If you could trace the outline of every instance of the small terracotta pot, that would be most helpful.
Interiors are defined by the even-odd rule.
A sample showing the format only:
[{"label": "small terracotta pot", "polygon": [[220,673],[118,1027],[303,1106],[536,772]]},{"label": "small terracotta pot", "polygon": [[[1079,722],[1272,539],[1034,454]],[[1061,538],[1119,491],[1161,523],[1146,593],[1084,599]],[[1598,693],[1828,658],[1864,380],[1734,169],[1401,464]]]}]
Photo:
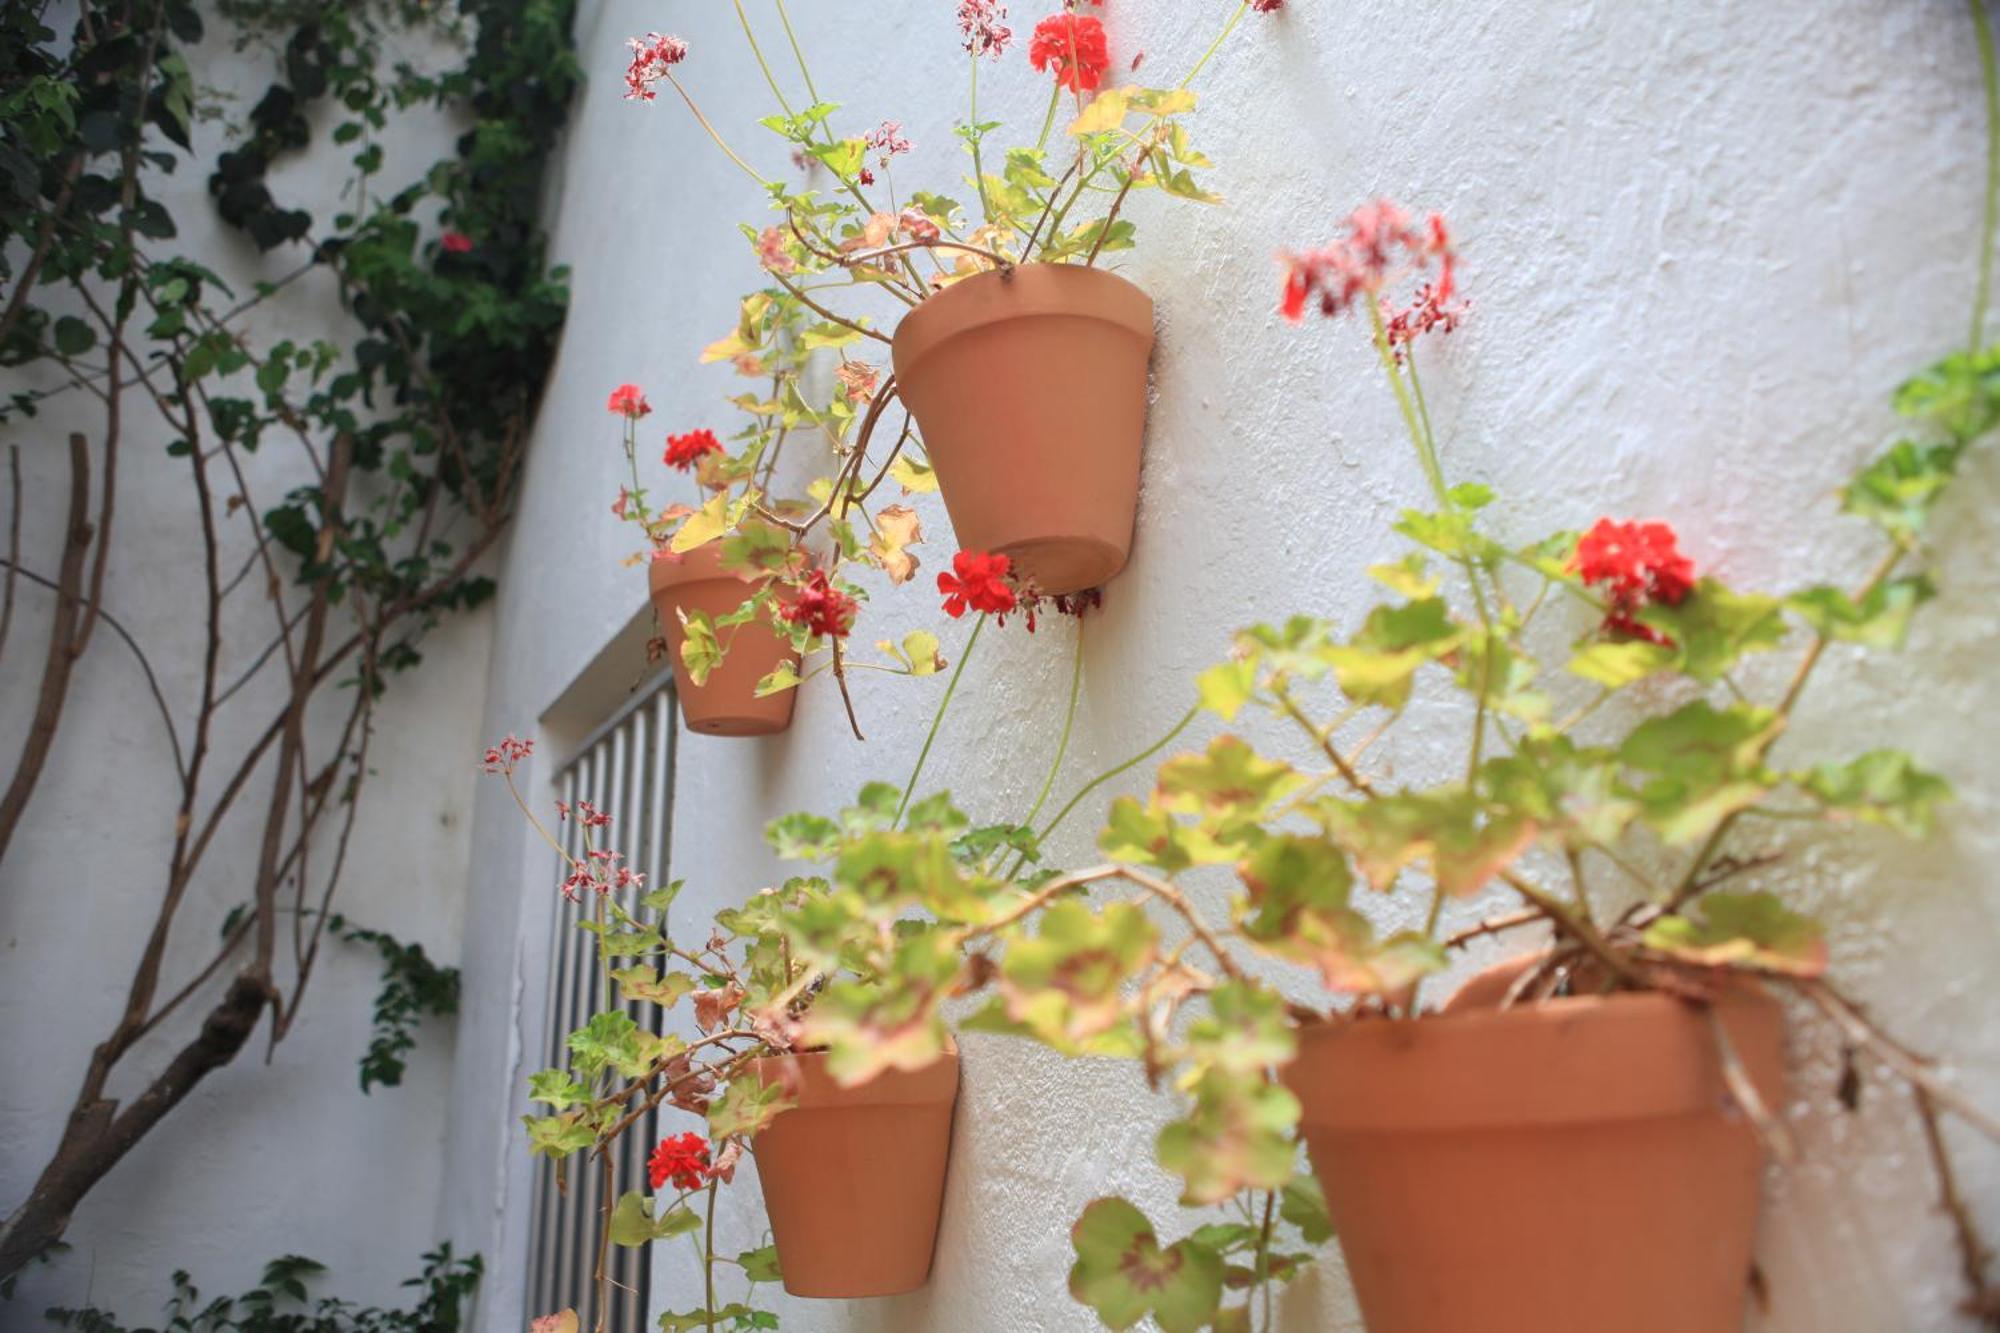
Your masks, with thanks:
[{"label": "small terracotta pot", "polygon": [[1109,272],[1075,265],[1032,264],[967,278],[930,298],[902,319],[894,337],[893,358],[899,394],[918,423],[961,549],[1004,553],[1046,593],[1069,593],[1102,584],[1124,568],[1133,534],[1147,402],[1147,364],[1153,342],[1153,303],[1140,288]]},{"label": "small terracotta pot", "polygon": [[663,633],[667,636],[679,707],[690,729],[701,734],[744,737],[773,734],[786,730],[791,722],[797,689],[757,698],[756,683],[784,663],[799,666],[799,654],[761,619],[740,626],[719,628],[716,634],[726,648],[724,659],[700,686],[693,683],[683,663],[681,649],[685,634],[677,611],[703,611],[716,618],[736,611],[751,593],[751,587],[737,575],[722,568],[719,544],[711,542],[676,559],[653,559],[649,569],[649,592]]},{"label": "small terracotta pot", "polygon": [[[1413,1022],[1382,1019],[1328,1024],[1302,1032],[1298,1057],[1283,1075],[1304,1106],[1303,1127],[1369,1333],[1738,1333],[1744,1317],[1763,1158],[1755,1131],[1726,1091],[1711,1022],[1701,1011],[1663,994],[1627,994],[1560,999],[1498,1011],[1491,1007],[1506,987],[1474,979],[1474,1004]],[[1784,1090],[1781,1012],[1769,995],[1747,983],[1731,987],[1714,1007],[1767,1106],[1780,1107]]]},{"label": "small terracotta pot", "polygon": [[938,1228],[959,1076],[958,1054],[954,1048],[936,1062],[916,1072],[889,1071],[855,1088],[840,1088],[826,1070],[824,1054],[804,1054],[755,1060],[752,1074],[765,1082],[786,1082],[796,1103],[757,1135],[752,1145],[786,1291],[813,1299],[888,1296],[921,1287],[928,1280]]}]

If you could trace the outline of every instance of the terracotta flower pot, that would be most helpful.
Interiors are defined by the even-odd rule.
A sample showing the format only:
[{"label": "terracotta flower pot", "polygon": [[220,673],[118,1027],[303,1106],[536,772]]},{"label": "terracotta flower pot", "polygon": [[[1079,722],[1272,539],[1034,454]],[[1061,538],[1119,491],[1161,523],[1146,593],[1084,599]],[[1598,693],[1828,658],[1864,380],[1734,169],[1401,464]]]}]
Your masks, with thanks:
[{"label": "terracotta flower pot", "polygon": [[1075,265],[1032,264],[968,278],[933,296],[902,319],[892,345],[898,389],[921,429],[961,549],[1005,553],[1047,593],[1074,592],[1106,582],[1124,567],[1132,541],[1147,402],[1147,364],[1153,342],[1153,302],[1138,287],[1111,273]]},{"label": "terracotta flower pot", "polygon": [[[1763,1159],[1754,1130],[1726,1092],[1711,1023],[1700,1011],[1662,994],[1635,994],[1563,999],[1496,1011],[1497,987],[1475,980],[1471,1004],[1414,1022],[1383,1020],[1329,1024],[1302,1032],[1299,1055],[1283,1076],[1304,1105],[1303,1126],[1369,1333],[1734,1333],[1742,1328]],[[1715,1008],[1768,1107],[1783,1105],[1782,1017],[1774,1000],[1746,984],[1730,990]]]},{"label": "terracotta flower pot", "polygon": [[677,559],[653,559],[649,569],[649,593],[669,645],[679,707],[691,731],[718,736],[759,736],[785,731],[791,724],[796,688],[758,699],[756,683],[784,663],[799,664],[799,655],[761,619],[736,627],[718,629],[718,637],[727,649],[723,662],[710,672],[705,684],[695,685],[682,661],[681,649],[685,634],[678,611],[701,611],[718,618],[737,610],[752,591],[746,581],[722,568],[719,545],[712,542]]},{"label": "terracotta flower pot", "polygon": [[892,1295],[920,1287],[927,1281],[937,1234],[959,1076],[958,1054],[953,1050],[919,1072],[889,1071],[856,1088],[841,1089],[827,1072],[824,1055],[804,1054],[754,1061],[755,1077],[789,1085],[795,1103],[757,1135],[752,1145],[786,1290],[793,1295],[818,1298],[854,1298]]}]

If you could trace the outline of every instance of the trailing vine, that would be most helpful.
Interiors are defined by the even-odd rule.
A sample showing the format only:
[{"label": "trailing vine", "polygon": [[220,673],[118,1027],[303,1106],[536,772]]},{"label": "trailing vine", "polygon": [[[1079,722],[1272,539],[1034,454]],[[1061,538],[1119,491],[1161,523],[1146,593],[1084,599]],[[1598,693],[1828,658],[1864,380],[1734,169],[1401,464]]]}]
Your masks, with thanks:
[{"label": "trailing vine", "polygon": [[[391,677],[420,663],[426,631],[492,596],[481,560],[506,527],[531,422],[567,309],[563,272],[550,269],[538,216],[543,170],[581,75],[570,51],[573,0],[466,0],[451,14],[420,5],[236,0],[219,8],[241,52],[270,45],[278,74],[214,164],[208,191],[222,220],[264,250],[298,258],[279,278],[248,282],[190,248],[159,183],[194,158],[198,127],[221,114],[191,66],[206,12],[185,0],[85,0],[60,36],[36,6],[11,6],[0,20],[0,357],[12,381],[0,418],[21,431],[58,410],[69,441],[66,538],[52,565],[21,541],[22,500],[59,509],[63,500],[31,493],[54,479],[15,456],[0,638],[48,605],[49,640],[26,742],[0,804],[0,858],[5,858],[59,737],[77,663],[102,620],[143,668],[159,718],[176,817],[158,836],[161,892],[122,1012],[95,1046],[57,1146],[0,1231],[0,1275],[53,1248],[86,1193],[209,1073],[235,1060],[269,1012],[272,1044],[290,1032],[325,937],[368,763],[375,708]],[[190,490],[202,646],[192,672],[155,671],[146,646],[116,617],[106,571],[117,508],[119,453],[139,445],[182,461]],[[222,922],[213,956],[184,976],[169,973],[169,942],[200,908],[192,886],[232,817],[247,808],[249,858],[229,872],[248,907]],[[404,113],[431,106],[463,115],[467,125],[449,154],[409,181],[385,181],[382,145]],[[338,294],[338,321],[319,339],[257,339],[243,318],[309,277]],[[296,154],[346,155],[341,211],[323,220],[273,191],[271,168]],[[436,50],[442,69],[429,72],[392,56],[405,48]],[[192,701],[162,686],[190,675],[200,680]],[[144,1045],[146,1074],[125,1075],[127,1057]],[[414,1002],[435,1005],[433,975]]]}]

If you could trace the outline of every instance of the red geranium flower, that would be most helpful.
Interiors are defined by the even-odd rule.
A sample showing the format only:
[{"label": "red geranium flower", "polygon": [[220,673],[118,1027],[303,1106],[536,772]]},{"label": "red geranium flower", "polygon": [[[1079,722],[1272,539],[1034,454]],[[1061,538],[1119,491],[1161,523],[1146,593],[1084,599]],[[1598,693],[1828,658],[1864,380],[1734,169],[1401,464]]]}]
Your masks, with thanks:
[{"label": "red geranium flower", "polygon": [[[1455,255],[1444,219],[1435,212],[1419,223],[1386,198],[1362,206],[1348,216],[1345,235],[1322,248],[1280,256],[1285,269],[1280,310],[1288,322],[1299,322],[1312,302],[1328,317],[1339,315],[1361,300],[1375,300],[1382,314],[1389,343],[1398,348],[1434,328],[1450,332],[1464,315],[1464,305],[1456,304]],[[1402,278],[1428,273],[1435,264],[1437,280],[1422,284],[1408,308],[1398,310],[1383,294]]]},{"label": "red geranium flower", "polygon": [[704,455],[723,451],[722,446],[710,430],[701,429],[680,435],[671,435],[667,437],[664,461],[667,465],[681,471],[688,471]]},{"label": "red geranium flower", "polygon": [[445,252],[457,254],[469,252],[474,248],[474,242],[470,236],[454,230],[447,230],[441,236],[440,245]]},{"label": "red geranium flower", "polygon": [[654,101],[657,95],[652,85],[669,77],[670,68],[685,59],[688,49],[686,42],[676,37],[653,32],[642,38],[628,39],[627,46],[632,53],[626,76],[626,100]]},{"label": "red geranium flower", "polygon": [[607,404],[607,411],[635,420],[649,414],[651,409],[639,387],[633,383],[620,384],[610,395]]},{"label": "red geranium flower", "polygon": [[960,551],[954,556],[952,573],[939,573],[937,580],[938,590],[945,595],[944,610],[954,618],[962,617],[968,608],[984,613],[1004,614],[1015,609],[1019,597],[1008,581],[1012,561],[1006,555]]},{"label": "red geranium flower", "polygon": [[1579,541],[1572,564],[1586,584],[1603,587],[1609,600],[1605,628],[1656,643],[1669,644],[1671,640],[1637,619],[1637,612],[1649,602],[1678,606],[1695,587],[1695,568],[1692,561],[1678,550],[1676,535],[1670,525],[1660,522],[1618,522],[1602,517]]},{"label": "red geranium flower", "polygon": [[1081,17],[1065,12],[1042,20],[1033,31],[1029,52],[1030,65],[1039,72],[1053,67],[1057,84],[1078,93],[1093,91],[1098,88],[1110,61],[1103,23],[1094,16]]},{"label": "red geranium flower", "polygon": [[807,626],[814,635],[832,638],[845,637],[851,629],[858,607],[856,599],[831,585],[826,571],[815,568],[777,612],[786,622]]},{"label": "red geranium flower", "polygon": [[648,1160],[649,1178],[652,1189],[657,1192],[670,1180],[677,1190],[695,1190],[705,1183],[710,1171],[709,1145],[698,1134],[687,1133],[662,1139]]}]

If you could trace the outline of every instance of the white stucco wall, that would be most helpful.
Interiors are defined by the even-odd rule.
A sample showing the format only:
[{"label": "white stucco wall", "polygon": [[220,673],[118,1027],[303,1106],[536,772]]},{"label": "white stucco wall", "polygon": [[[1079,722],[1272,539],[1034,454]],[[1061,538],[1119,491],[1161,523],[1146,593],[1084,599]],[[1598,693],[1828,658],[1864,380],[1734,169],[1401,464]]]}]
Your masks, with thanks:
[{"label": "white stucco wall", "polygon": [[[1474,316],[1424,363],[1449,471],[1496,488],[1500,527],[1522,538],[1608,514],[1669,517],[1698,563],[1741,585],[1784,588],[1860,570],[1869,536],[1834,513],[1833,488],[1894,430],[1885,397],[1904,374],[1965,338],[1984,146],[1969,16],[1958,3],[1426,4],[1293,0],[1279,16],[1253,19],[1204,77],[1198,132],[1226,207],[1135,200],[1142,247],[1119,264],[1157,300],[1160,330],[1137,547],[1089,633],[1078,733],[1061,790],[1139,749],[1177,718],[1234,626],[1301,610],[1352,620],[1374,600],[1361,567],[1400,552],[1387,523],[1424,488],[1361,333],[1351,326],[1290,330],[1275,315],[1277,249],[1326,240],[1348,208],[1379,193],[1449,215],[1462,242]],[[749,123],[773,110],[735,33],[729,6],[587,5],[577,36],[594,81],[577,110],[552,218],[560,257],[575,267],[575,301],[505,568],[484,730],[526,732],[643,599],[626,534],[605,515],[622,464],[604,393],[629,378],[651,394],[647,435],[725,421],[728,372],[694,363],[758,278],[734,228],[761,200],[669,98],[650,108],[620,101],[624,37],[665,27],[694,46],[682,76],[738,148],[775,173],[784,154]],[[1859,832],[1819,847],[1786,874],[1830,920],[1841,975],[1893,1029],[1946,1054],[1953,1074],[1988,1105],[2000,1103],[2000,988],[1994,985],[2000,768],[1991,720],[2000,692],[1989,662],[1999,461],[1977,456],[1937,524],[1943,588],[1906,655],[1865,663],[1837,652],[1790,745],[1905,745],[1954,780],[1963,799],[1924,849]],[[1063,1062],[1016,1043],[969,1039],[943,1233],[929,1290],[881,1304],[779,1301],[787,1329],[989,1331],[1093,1327],[1063,1291],[1069,1222],[1091,1196],[1124,1189],[1168,1219],[1174,1189],[1150,1159],[1162,1114],[1130,1067]],[[1953,1329],[1958,1273],[1902,1096],[1879,1084],[1857,1118],[1830,1112],[1831,1053],[1799,1042],[1797,1108],[1807,1163],[1773,1185],[1760,1254],[1773,1304],[1755,1327],[1789,1333]],[[529,1173],[516,1122],[537,1033],[548,870],[496,785],[478,797],[465,953],[471,1011],[462,1022],[439,1230],[496,1257],[484,1326],[518,1327]],[[791,732],[763,743],[687,738],[674,817],[685,913],[738,902],[775,873],[757,830],[778,812],[837,807],[867,778],[903,779],[943,683],[861,678],[856,696],[870,741],[856,744],[825,681],[807,689]],[[897,117],[918,146],[897,182],[957,180],[962,66],[947,4],[860,7],[794,4],[823,95],[845,103],[848,128]],[[979,817],[1020,809],[1040,781],[1060,718],[1072,628],[987,635],[928,773]],[[1108,6],[1118,66],[1144,46],[1147,73],[1177,78],[1227,12],[1221,0]],[[1284,1301],[1286,1329],[1356,1328],[1333,1251]],[[1017,50],[982,78],[982,110],[1032,132],[1046,93]],[[963,639],[923,589],[953,547],[933,496],[922,583],[874,612],[939,629],[952,656]],[[1456,739],[1421,719],[1375,756],[1398,779],[1432,776]],[[1966,1142],[1966,1191],[2000,1227],[2000,1160]],[[728,1193],[727,1234],[749,1246],[761,1226],[754,1188]],[[657,1260],[667,1303],[695,1303],[683,1247]],[[1094,825],[1077,818],[1052,849],[1058,864],[1089,858]],[[1023,36],[1044,7],[1014,6]]]},{"label": "white stucco wall", "polygon": [[[86,1197],[66,1237],[74,1250],[24,1277],[13,1303],[0,1303],[0,1328],[40,1328],[46,1306],[94,1303],[138,1324],[156,1320],[175,1268],[186,1268],[206,1297],[247,1291],[271,1257],[306,1254],[333,1269],[318,1290],[369,1303],[400,1304],[434,1233],[453,1035],[451,1023],[425,1023],[402,1086],[361,1095],[356,1064],[367,1047],[381,964],[372,950],[328,940],[297,1023],[267,1065],[268,1021],[233,1065],[213,1074]],[[55,749],[0,874],[0,1210],[23,1198],[56,1142],[92,1051],[116,1022],[163,888],[179,792],[159,715],[128,648],[102,624],[76,672]],[[454,962],[461,914],[491,611],[456,619],[423,643],[423,668],[394,682],[378,710],[368,783],[335,910]],[[204,636],[200,530],[187,462],[164,453],[174,436],[135,389],[128,396],[105,602],[151,657],[186,744],[199,697]],[[63,534],[69,430],[86,432],[101,477],[102,408],[71,392],[4,434],[21,448],[24,479],[23,563],[53,576]],[[184,903],[163,975],[162,996],[172,994],[211,957],[225,912],[250,898],[269,762],[213,846]],[[216,154],[231,142],[223,119],[198,124],[193,156],[154,188],[182,225],[178,248],[220,272],[241,295],[299,265],[296,247],[265,255],[217,221],[205,184]],[[0,670],[0,752],[11,766],[34,706],[54,596],[23,581]],[[348,335],[328,281],[303,280],[242,322],[253,346]],[[306,474],[295,445],[275,437],[246,462],[256,506],[222,519],[223,567],[233,574],[254,550],[253,522]],[[211,802],[246,745],[281,709],[282,658],[240,693],[218,733],[202,801]],[[272,77],[257,53],[236,54],[217,21],[193,68],[236,122]],[[329,220],[347,183],[346,150],[285,162],[272,176],[273,193]],[[259,575],[228,600],[221,681],[235,680],[275,631]],[[131,1097],[192,1032],[223,984],[218,982],[136,1050],[110,1085],[112,1096]],[[450,151],[456,128],[421,112],[402,122],[380,181],[399,185]],[[321,756],[338,732],[338,696],[312,717]],[[289,927],[280,923],[280,984],[289,989]],[[312,858],[316,879],[331,858],[322,846]]]}]

